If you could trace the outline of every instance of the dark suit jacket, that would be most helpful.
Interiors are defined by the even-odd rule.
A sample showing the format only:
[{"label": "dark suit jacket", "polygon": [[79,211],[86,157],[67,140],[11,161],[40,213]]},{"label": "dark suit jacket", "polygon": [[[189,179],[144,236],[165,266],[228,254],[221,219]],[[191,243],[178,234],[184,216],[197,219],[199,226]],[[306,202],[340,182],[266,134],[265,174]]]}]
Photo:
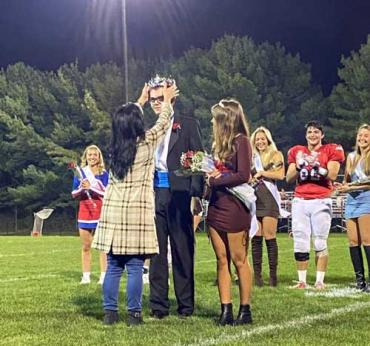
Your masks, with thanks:
[{"label": "dark suit jacket", "polygon": [[179,116],[175,114],[174,119],[174,124],[169,143],[167,160],[167,164],[169,172],[170,186],[171,191],[185,191],[189,192],[191,196],[201,197],[203,192],[203,186],[204,180],[202,176],[180,177],[173,172],[181,168],[180,159],[182,153],[191,150],[196,151],[203,150],[203,146],[201,140],[200,126],[198,120],[192,117]]}]

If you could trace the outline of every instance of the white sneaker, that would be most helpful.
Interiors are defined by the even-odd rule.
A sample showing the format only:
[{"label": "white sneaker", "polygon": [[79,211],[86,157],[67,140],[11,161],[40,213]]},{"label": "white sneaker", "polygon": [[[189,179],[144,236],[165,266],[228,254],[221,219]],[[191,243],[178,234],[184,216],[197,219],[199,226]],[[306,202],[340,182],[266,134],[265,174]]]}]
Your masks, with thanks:
[{"label": "white sneaker", "polygon": [[307,289],[308,287],[307,283],[303,282],[304,281],[299,281],[297,284],[289,287],[291,289],[299,289],[297,290],[303,289]]},{"label": "white sneaker", "polygon": [[100,275],[98,282],[99,285],[103,285],[105,279],[106,273],[107,272],[101,272]]},{"label": "white sneaker", "polygon": [[316,290],[325,290],[326,287],[324,283],[322,282],[316,282],[314,286]]},{"label": "white sneaker", "polygon": [[145,273],[143,275],[143,284],[149,284],[149,272]]},{"label": "white sneaker", "polygon": [[90,278],[82,277],[80,283],[81,284],[90,284],[91,282]]}]

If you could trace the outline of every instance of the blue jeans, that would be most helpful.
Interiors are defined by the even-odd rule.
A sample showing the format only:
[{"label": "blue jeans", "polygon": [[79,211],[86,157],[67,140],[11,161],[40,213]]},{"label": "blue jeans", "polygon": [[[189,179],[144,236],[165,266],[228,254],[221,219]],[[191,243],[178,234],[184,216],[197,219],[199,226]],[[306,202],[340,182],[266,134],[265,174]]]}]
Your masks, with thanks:
[{"label": "blue jeans", "polygon": [[103,285],[103,306],[105,310],[109,310],[118,311],[118,299],[120,282],[123,271],[126,267],[127,273],[127,283],[126,287],[127,303],[127,307],[128,311],[138,312],[142,310],[142,299],[143,283],[142,279],[144,260],[144,256],[138,255],[115,255],[109,252],[107,258],[108,265],[106,274]]}]

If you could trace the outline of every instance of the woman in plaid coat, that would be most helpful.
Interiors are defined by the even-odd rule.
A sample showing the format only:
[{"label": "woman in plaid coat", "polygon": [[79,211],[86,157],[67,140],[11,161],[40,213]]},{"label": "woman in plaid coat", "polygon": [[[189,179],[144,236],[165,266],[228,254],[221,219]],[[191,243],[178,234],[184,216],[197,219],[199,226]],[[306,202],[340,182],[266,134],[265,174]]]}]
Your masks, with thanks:
[{"label": "woman in plaid coat", "polygon": [[151,129],[145,131],[142,108],[148,99],[148,88],[146,84],[137,103],[129,103],[120,107],[113,116],[112,123],[112,133],[110,149],[111,159],[111,167],[110,178],[104,198],[101,216],[94,238],[93,247],[108,254],[108,267],[103,286],[103,304],[105,312],[104,324],[112,324],[118,321],[118,298],[119,286],[122,273],[125,267],[128,275],[127,286],[127,304],[129,315],[128,323],[132,325],[141,323],[142,283],[143,262],[146,258],[158,253],[158,244],[156,234],[154,215],[155,211],[153,186],[154,164],[154,152],[170,124],[170,119],[173,114],[171,101],[178,93],[176,86],[166,87],[163,93],[165,106],[156,123]]}]

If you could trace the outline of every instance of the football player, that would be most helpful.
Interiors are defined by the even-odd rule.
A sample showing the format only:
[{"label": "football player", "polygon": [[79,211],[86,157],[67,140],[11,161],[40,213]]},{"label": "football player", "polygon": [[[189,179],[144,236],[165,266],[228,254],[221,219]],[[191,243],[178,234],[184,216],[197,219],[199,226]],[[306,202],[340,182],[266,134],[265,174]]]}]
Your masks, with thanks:
[{"label": "football player", "polygon": [[327,267],[328,257],[327,240],[331,224],[332,201],[330,196],[333,189],[332,182],[336,180],[341,164],[344,160],[344,152],[341,145],[333,144],[323,144],[324,132],[321,124],[317,121],[310,121],[305,125],[307,146],[297,145],[291,148],[288,153],[288,168],[286,179],[288,183],[296,181],[295,195],[292,204],[292,228],[294,243],[294,252],[298,273],[298,284],[294,288],[303,289],[307,287],[306,280],[311,241],[315,252],[316,272],[315,289],[324,289],[324,278]]}]

